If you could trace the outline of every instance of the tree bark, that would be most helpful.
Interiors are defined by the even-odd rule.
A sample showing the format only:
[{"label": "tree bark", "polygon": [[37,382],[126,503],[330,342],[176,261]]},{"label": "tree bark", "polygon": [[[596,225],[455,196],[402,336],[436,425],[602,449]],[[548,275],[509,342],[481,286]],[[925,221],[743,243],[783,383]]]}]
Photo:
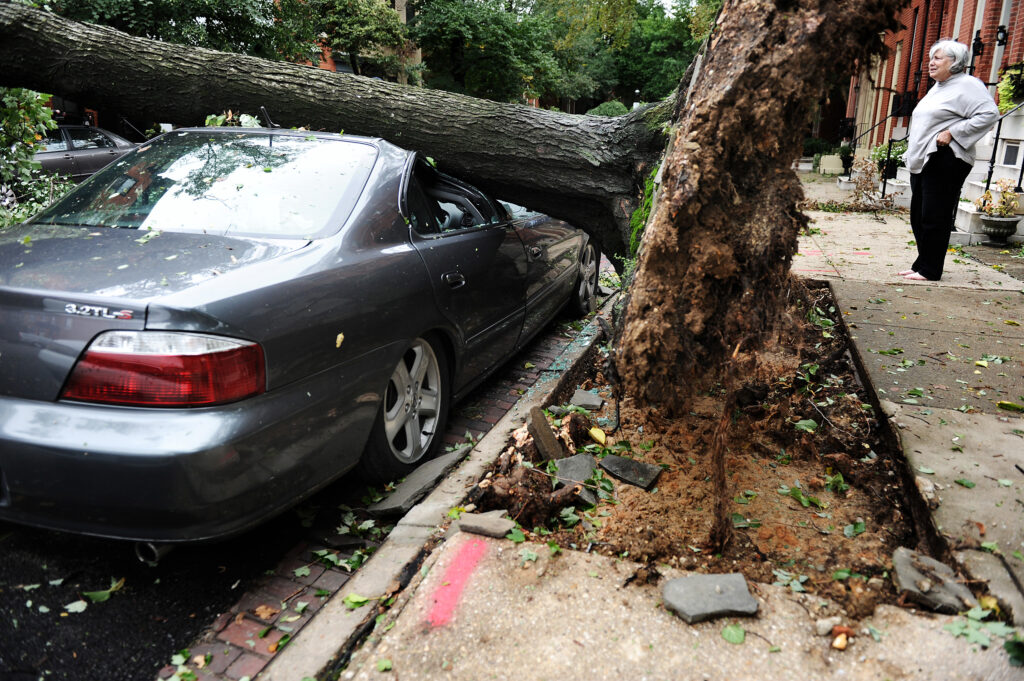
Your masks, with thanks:
[{"label": "tree bark", "polygon": [[668,103],[614,119],[570,115],[331,72],[311,67],[147,40],[104,27],[68,21],[53,14],[0,0],[0,86],[31,88],[118,110],[141,120],[201,125],[207,115],[229,109],[255,114],[263,104],[278,124],[380,137],[435,158],[440,167],[499,197],[565,219],[594,235],[606,253],[622,254],[629,239],[628,221],[642,184],[637,179],[664,148],[663,126],[672,112]]},{"label": "tree bark", "polygon": [[740,349],[753,350],[776,319],[797,242],[798,229],[807,221],[795,206],[803,194],[791,165],[801,152],[802,138],[821,84],[835,69],[851,72],[855,61],[880,48],[879,32],[892,25],[900,0],[726,0],[702,67],[686,102],[677,114],[677,127],[663,169],[661,196],[645,232],[615,365],[627,394],[669,416],[683,411],[691,384],[710,370],[722,369]]}]

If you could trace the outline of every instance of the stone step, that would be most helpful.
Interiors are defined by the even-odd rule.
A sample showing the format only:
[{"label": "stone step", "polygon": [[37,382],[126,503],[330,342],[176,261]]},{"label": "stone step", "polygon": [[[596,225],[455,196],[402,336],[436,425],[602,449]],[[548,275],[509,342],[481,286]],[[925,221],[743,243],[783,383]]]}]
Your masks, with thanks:
[{"label": "stone step", "polygon": [[[973,203],[962,201],[958,204],[955,222],[956,231],[951,234],[950,243],[960,245],[973,245],[988,241],[989,237],[983,232],[979,213]],[[1023,220],[1018,226],[1017,233],[1006,240],[1012,244],[1024,244],[1024,234],[1022,230]]]}]

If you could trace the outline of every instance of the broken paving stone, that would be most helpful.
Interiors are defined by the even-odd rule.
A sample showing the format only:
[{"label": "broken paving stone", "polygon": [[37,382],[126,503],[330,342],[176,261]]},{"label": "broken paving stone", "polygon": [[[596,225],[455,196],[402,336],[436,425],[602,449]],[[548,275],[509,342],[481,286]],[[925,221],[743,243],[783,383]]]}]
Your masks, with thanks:
[{"label": "broken paving stone", "polygon": [[541,460],[560,459],[564,457],[565,453],[551,428],[543,411],[540,407],[533,407],[530,411],[527,427],[541,456]]},{"label": "broken paving stone", "polygon": [[834,627],[841,625],[843,619],[839,616],[831,616],[833,617],[824,618],[817,620],[815,624],[815,631],[818,636],[830,636]]},{"label": "broken paving stone", "polygon": [[461,461],[472,449],[472,445],[467,444],[449,453],[427,462],[418,467],[383,500],[366,508],[373,516],[386,517],[404,515],[423,497],[435,487],[437,483],[447,472]]},{"label": "broken paving stone", "polygon": [[696,575],[672,579],[666,583],[662,592],[664,602],[667,607],[691,624],[720,617],[733,616],[754,616],[758,610],[758,602],[750,595],[745,578],[741,573]]},{"label": "broken paving stone", "polygon": [[603,406],[604,402],[603,398],[593,392],[577,389],[570,400],[570,404],[580,407],[589,411],[597,411]]},{"label": "broken paving stone", "polygon": [[[592,456],[585,454],[580,454],[562,459],[556,461],[557,470],[556,475],[558,486],[566,485],[581,484],[592,477],[597,464]],[[590,505],[596,505],[598,500],[594,491],[583,486],[578,496],[581,500]]]},{"label": "broken paving stone", "polygon": [[966,587],[957,581],[957,577],[953,570],[943,563],[904,547],[900,547],[893,553],[893,578],[898,594],[906,594],[908,599],[926,608],[939,612],[954,614],[978,606],[977,601]]},{"label": "broken paving stone", "polygon": [[555,405],[548,407],[547,411],[554,417],[559,418],[564,416],[569,413],[569,410],[561,406]]},{"label": "broken paving stone", "polygon": [[624,482],[641,488],[648,491],[662,471],[660,466],[645,463],[617,455],[609,454],[600,461],[599,465],[615,477]]},{"label": "broken paving stone", "polygon": [[460,516],[458,523],[460,530],[471,533],[490,537],[503,538],[515,527],[515,521],[501,516],[505,513],[502,511],[498,514],[477,514],[465,513]]}]

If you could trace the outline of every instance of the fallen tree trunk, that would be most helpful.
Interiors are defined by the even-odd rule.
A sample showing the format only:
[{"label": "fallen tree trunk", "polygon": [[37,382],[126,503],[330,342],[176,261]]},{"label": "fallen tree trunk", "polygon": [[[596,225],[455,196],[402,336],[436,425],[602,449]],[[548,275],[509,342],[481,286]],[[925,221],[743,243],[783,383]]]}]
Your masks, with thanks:
[{"label": "fallen tree trunk", "polygon": [[711,371],[728,377],[723,368],[739,350],[755,350],[777,317],[804,216],[795,207],[802,194],[792,163],[800,155],[803,133],[827,75],[838,69],[848,71],[879,47],[878,33],[891,25],[902,0],[726,0],[706,58],[684,107],[677,115],[678,126],[665,162],[660,200],[645,232],[616,362],[626,392],[642,404],[660,409],[668,416],[684,411],[692,382]]},{"label": "fallen tree trunk", "polygon": [[629,219],[645,169],[664,149],[663,127],[671,114],[671,104],[665,103],[616,118],[571,115],[321,70],[311,67],[137,38],[107,27],[74,22],[21,4],[0,3],[0,85],[34,89],[121,111],[139,120],[201,125],[207,115],[230,109],[254,114],[264,105],[279,124],[378,137],[432,156],[442,168],[467,179],[497,196],[563,218],[594,234],[607,253],[622,254],[628,241]]}]

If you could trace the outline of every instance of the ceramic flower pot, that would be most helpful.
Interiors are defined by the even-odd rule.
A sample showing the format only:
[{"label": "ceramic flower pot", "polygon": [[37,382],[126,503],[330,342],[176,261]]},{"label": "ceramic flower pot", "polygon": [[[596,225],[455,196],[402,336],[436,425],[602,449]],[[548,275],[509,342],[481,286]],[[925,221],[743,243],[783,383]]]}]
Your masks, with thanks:
[{"label": "ceramic flower pot", "polygon": [[991,237],[991,241],[984,242],[985,245],[1001,247],[1007,246],[1007,238],[1016,233],[1017,225],[1021,218],[1020,216],[1002,217],[997,217],[980,215],[982,232]]}]

